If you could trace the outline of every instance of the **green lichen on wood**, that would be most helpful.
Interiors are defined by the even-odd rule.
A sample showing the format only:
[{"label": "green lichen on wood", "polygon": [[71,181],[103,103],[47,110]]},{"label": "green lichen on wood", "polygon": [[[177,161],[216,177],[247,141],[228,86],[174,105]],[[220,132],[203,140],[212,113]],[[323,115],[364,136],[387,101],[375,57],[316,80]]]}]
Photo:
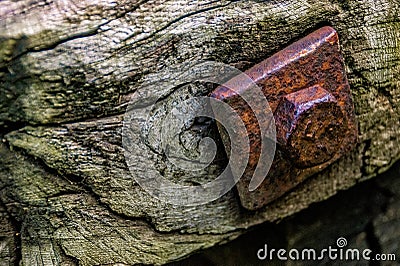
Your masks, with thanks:
[{"label": "green lichen on wood", "polygon": [[[1,145],[0,181],[7,183],[0,197],[13,215],[22,222],[28,235],[35,230],[43,231],[45,235],[33,234],[31,239],[23,239],[24,263],[35,257],[35,239],[50,238],[43,243],[55,266],[65,261],[86,265],[118,262],[131,263],[160,263],[169,261],[237,235],[236,231],[266,221],[276,221],[307,207],[311,203],[323,200],[344,189],[387,169],[400,157],[399,107],[400,83],[400,6],[396,1],[324,1],[233,2],[124,2],[120,4],[104,1],[94,4],[84,1],[78,5],[69,5],[65,10],[52,3],[34,6],[25,13],[25,2],[1,2],[0,7],[7,12],[0,26],[0,79],[0,126],[8,133],[5,138],[12,151]],[[359,143],[356,149],[322,173],[306,181],[289,194],[256,213],[245,212],[240,206],[234,191],[215,202],[195,208],[176,207],[161,203],[147,194],[136,185],[125,164],[121,140],[122,118],[131,95],[139,89],[145,79],[156,81],[162,78],[159,71],[171,64],[208,59],[225,62],[243,70],[322,25],[330,24],[338,31],[359,124]],[[162,156],[155,155],[148,164],[167,165]],[[181,87],[182,97],[193,97],[193,92]],[[175,179],[174,171],[167,168],[167,178]],[[111,234],[107,241],[101,243],[100,234]],[[162,104],[169,105],[172,93]],[[14,126],[29,125],[9,132]],[[38,21],[47,17],[52,21]]]},{"label": "green lichen on wood", "polygon": [[[128,264],[161,264],[185,255],[196,250],[212,246],[217,243],[237,236],[238,232],[221,235],[215,234],[191,234],[161,233],[157,232],[146,222],[141,219],[131,220],[120,217],[99,201],[96,196],[87,193],[84,189],[62,177],[54,174],[48,173],[45,168],[17,153],[9,151],[4,145],[0,145],[0,152],[2,160],[1,170],[3,174],[7,171],[13,179],[2,178],[0,185],[3,189],[8,186],[7,193],[1,193],[0,199],[7,207],[8,211],[22,222],[21,236],[22,240],[22,265],[63,265],[67,262],[72,263],[68,255],[79,258],[81,265],[95,265],[122,262]],[[16,157],[19,163],[15,164]]]}]

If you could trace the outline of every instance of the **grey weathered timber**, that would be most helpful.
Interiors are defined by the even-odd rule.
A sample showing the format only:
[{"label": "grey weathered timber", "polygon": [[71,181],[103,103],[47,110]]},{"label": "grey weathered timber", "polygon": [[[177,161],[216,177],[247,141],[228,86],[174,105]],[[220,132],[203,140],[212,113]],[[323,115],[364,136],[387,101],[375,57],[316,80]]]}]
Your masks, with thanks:
[{"label": "grey weathered timber", "polygon": [[[21,227],[21,260],[23,265],[96,265],[116,263],[131,264],[161,264],[236,237],[248,227],[267,221],[277,221],[303,209],[313,202],[320,201],[388,169],[400,156],[400,1],[353,1],[137,1],[38,1],[0,1],[0,124],[3,143],[0,147],[0,199],[8,213]],[[359,124],[359,142],[355,150],[320,174],[311,178],[280,199],[257,212],[245,211],[240,205],[234,190],[215,202],[196,207],[181,207],[165,204],[151,197],[135,183],[125,163],[121,136],[123,115],[132,96],[145,80],[157,81],[163,78],[161,71],[170,65],[200,60],[213,60],[226,63],[244,70],[323,25],[331,25],[338,31]],[[219,160],[193,178],[173,168],[159,152],[139,166],[146,175],[146,165],[157,165],[166,178],[179,182],[197,183],[213,179],[224,166]],[[174,101],[209,92],[209,88],[200,84],[190,84],[176,89],[158,103],[160,120]],[[157,140],[149,139],[147,148],[157,150]],[[191,131],[189,135],[194,142],[200,138],[199,131]],[[197,125],[207,131],[209,124]],[[156,88],[146,95],[158,94]]]},{"label": "grey weathered timber", "polygon": [[360,256],[360,260],[352,260],[350,255],[347,260],[329,259],[327,253],[324,259],[308,261],[301,260],[297,261],[291,260],[284,261],[273,255],[271,260],[267,258],[263,261],[257,258],[256,253],[267,244],[268,250],[284,248],[286,250],[295,249],[300,250],[313,248],[319,251],[330,246],[336,249],[339,236],[347,240],[346,249],[357,249],[361,252],[368,247],[375,254],[396,254],[386,261],[380,261],[380,265],[398,265],[400,260],[400,229],[400,210],[399,206],[400,194],[400,161],[387,171],[374,178],[361,183],[345,191],[340,192],[327,200],[314,204],[308,208],[278,223],[265,223],[255,227],[231,242],[202,251],[170,266],[201,265],[217,265],[288,266],[303,265],[314,266],[329,265],[333,266],[340,265],[366,265],[371,264]]}]

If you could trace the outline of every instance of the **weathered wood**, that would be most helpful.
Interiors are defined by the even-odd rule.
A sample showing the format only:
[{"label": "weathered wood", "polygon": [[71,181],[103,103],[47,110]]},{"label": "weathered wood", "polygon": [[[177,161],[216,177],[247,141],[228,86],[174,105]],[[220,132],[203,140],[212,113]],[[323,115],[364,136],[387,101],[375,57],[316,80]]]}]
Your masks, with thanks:
[{"label": "weathered wood", "polygon": [[18,241],[17,241],[19,233],[15,227],[12,223],[12,218],[7,212],[4,206],[0,205],[0,266],[8,266],[15,265],[18,261],[17,254],[18,256]]},{"label": "weathered wood", "polygon": [[[36,256],[55,266],[64,261],[78,261],[84,265],[114,263],[163,263],[236,236],[245,228],[266,221],[276,221],[307,207],[310,203],[323,200],[342,190],[385,170],[400,157],[399,87],[400,83],[400,3],[396,1],[253,1],[249,2],[129,1],[117,3],[110,1],[59,1],[52,2],[32,1],[0,2],[0,123],[7,146],[1,145],[2,159],[0,173],[2,185],[1,200],[26,229],[22,234],[22,257],[25,264]],[[322,173],[308,180],[283,198],[257,212],[242,210],[234,190],[215,202],[197,207],[178,207],[162,203],[148,195],[134,182],[124,160],[121,136],[123,115],[131,97],[146,80],[157,82],[163,69],[172,64],[205,59],[212,59],[233,65],[243,70],[325,23],[332,25],[339,33],[359,124],[360,142],[355,150]],[[177,171],[156,152],[149,163],[163,168],[165,177],[178,182],[211,180],[224,165],[217,161],[194,178]],[[161,121],[174,101],[199,94],[205,94],[210,90],[197,83],[176,89],[158,104]],[[157,147],[156,141],[149,139],[148,147]],[[38,246],[45,246],[46,253],[37,252]],[[193,142],[202,136],[192,132]],[[155,88],[146,95],[157,94],[159,89]],[[209,129],[209,124],[203,124],[202,129]],[[44,233],[31,234],[32,229]],[[150,121],[149,127],[159,122]]]},{"label": "weathered wood", "polygon": [[[395,259],[391,258],[386,261],[380,261],[380,265],[399,265],[400,257],[399,243],[400,225],[399,197],[400,193],[400,163],[396,163],[390,170],[382,174],[377,178],[358,184],[346,191],[342,191],[325,201],[317,203],[278,224],[272,223],[265,223],[250,230],[236,239],[224,245],[207,249],[179,262],[172,263],[171,266],[198,265],[262,265],[283,266],[304,265],[306,261],[284,260],[278,259],[276,253],[272,254],[272,259],[259,260],[256,254],[266,244],[269,251],[273,249],[278,250],[282,248],[289,251],[293,249],[300,250],[314,248],[317,252],[317,257],[322,249],[331,247],[336,248],[337,238],[345,238],[347,242],[346,248],[357,249],[361,252],[367,248],[372,250],[372,259],[377,254],[383,255],[395,254]],[[325,259],[307,261],[307,265],[313,266],[326,265],[365,265],[370,262],[364,260],[360,253],[360,260],[341,260],[338,255],[336,260],[328,259],[329,255],[325,253]]]}]

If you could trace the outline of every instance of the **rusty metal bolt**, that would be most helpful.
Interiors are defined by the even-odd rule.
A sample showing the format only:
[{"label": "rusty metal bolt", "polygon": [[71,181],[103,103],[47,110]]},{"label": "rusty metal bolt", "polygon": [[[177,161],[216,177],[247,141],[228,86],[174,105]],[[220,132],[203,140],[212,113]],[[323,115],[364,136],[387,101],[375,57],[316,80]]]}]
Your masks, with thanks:
[{"label": "rusty metal bolt", "polygon": [[281,98],[280,102],[275,113],[276,135],[277,141],[281,148],[298,167],[305,168],[321,164],[329,160],[338,152],[338,148],[345,137],[347,129],[344,122],[345,117],[335,97],[319,85],[315,86],[291,93]]},{"label": "rusty metal bolt", "polygon": [[[260,87],[274,114],[276,128],[277,146],[275,157],[269,172],[257,189],[249,191],[249,186],[260,158],[260,144],[262,140],[259,126],[253,112],[240,95],[244,94],[249,91],[250,86],[240,75],[231,79],[227,83],[234,87],[235,91],[229,90],[226,86],[222,85],[212,92],[211,96],[227,103],[235,110],[245,124],[250,144],[249,162],[244,174],[237,184],[240,199],[244,208],[254,210],[264,206],[285,194],[307,178],[322,170],[353,149],[357,141],[357,129],[353,104],[351,98],[350,88],[346,75],[343,58],[340,52],[338,33],[332,27],[323,27],[275,54],[244,72]],[[225,147],[228,153],[230,148],[229,138],[220,130]]]}]

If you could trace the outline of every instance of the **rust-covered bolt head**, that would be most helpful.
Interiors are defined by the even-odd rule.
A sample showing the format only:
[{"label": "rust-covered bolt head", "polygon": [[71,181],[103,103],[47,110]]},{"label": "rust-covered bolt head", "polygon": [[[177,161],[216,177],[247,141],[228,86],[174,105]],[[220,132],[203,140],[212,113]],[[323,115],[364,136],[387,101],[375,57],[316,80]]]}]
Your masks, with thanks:
[{"label": "rust-covered bolt head", "polygon": [[276,133],[277,141],[281,148],[286,154],[298,167],[303,168],[314,166],[325,162],[331,159],[338,150],[345,136],[347,129],[344,122],[345,118],[343,113],[338,105],[335,97],[319,85],[300,90],[289,94],[281,98],[275,113]]},{"label": "rust-covered bolt head", "polygon": [[[259,160],[262,140],[260,127],[253,111],[261,110],[252,110],[241,97],[250,91],[252,85],[241,75],[233,78],[227,82],[230,86],[219,86],[210,96],[227,103],[236,111],[245,125],[250,144],[249,162],[245,172],[237,184],[237,188],[242,206],[253,211],[264,206],[280,197],[314,174],[324,169],[354,148],[357,142],[357,124],[348,81],[346,75],[344,60],[340,52],[339,39],[338,33],[332,27],[323,27],[287,47],[252,67],[245,72],[260,88],[268,101],[275,118],[277,145],[275,156],[270,170],[260,185],[254,190],[248,189],[257,165],[264,162]],[[224,144],[228,154],[230,145],[229,137],[224,136],[224,130],[220,130]],[[231,87],[235,90],[226,89]]]}]

